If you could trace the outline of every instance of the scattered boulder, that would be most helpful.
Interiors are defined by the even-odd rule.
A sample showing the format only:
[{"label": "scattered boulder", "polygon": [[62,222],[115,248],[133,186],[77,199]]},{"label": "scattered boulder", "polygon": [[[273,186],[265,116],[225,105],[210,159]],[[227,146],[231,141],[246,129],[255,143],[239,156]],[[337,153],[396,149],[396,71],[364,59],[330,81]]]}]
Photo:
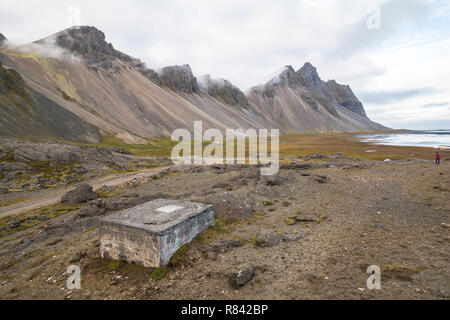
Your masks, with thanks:
[{"label": "scattered boulder", "polygon": [[289,242],[291,242],[296,241],[305,237],[307,236],[303,233],[298,233],[296,234],[283,234],[282,237],[282,241]]},{"label": "scattered boulder", "polygon": [[128,155],[132,155],[133,154],[129,151],[125,149],[118,147],[116,147],[112,146],[108,148],[110,151],[122,154]]},{"label": "scattered boulder", "polygon": [[70,261],[70,263],[77,263],[81,261],[81,260],[87,256],[87,252],[83,252],[79,251],[81,252],[76,253]]},{"label": "scattered boulder", "polygon": [[314,222],[316,221],[318,217],[314,215],[303,215],[299,214],[296,216],[296,220],[300,222],[308,223],[310,222]]},{"label": "scattered boulder", "polygon": [[233,248],[240,247],[241,245],[240,241],[234,240],[229,240],[225,239],[208,244],[202,247],[202,252],[208,252],[223,253],[231,251]]},{"label": "scattered boulder", "polygon": [[263,181],[265,185],[270,186],[278,186],[283,184],[283,179],[278,175],[274,175],[270,176],[262,176],[262,181]]},{"label": "scattered boulder", "polygon": [[344,153],[335,153],[331,156],[334,158],[340,158],[345,156]]},{"label": "scattered boulder", "polygon": [[310,169],[312,168],[312,164],[310,163],[299,163],[293,162],[289,164],[282,163],[284,164],[280,164],[280,169],[289,169],[294,170],[299,169],[301,170]]},{"label": "scattered boulder", "polygon": [[281,240],[281,236],[278,234],[273,230],[266,230],[259,235],[257,239],[257,242],[259,246],[264,247],[277,245]]},{"label": "scattered boulder", "polygon": [[51,148],[47,146],[50,144],[41,144],[28,148],[19,148],[14,151],[14,160],[17,162],[47,161],[51,161],[72,162],[78,160],[78,156],[76,152],[75,153],[76,147],[64,146],[60,148]]},{"label": "scattered boulder", "polygon": [[98,198],[98,194],[92,191],[93,187],[86,183],[83,183],[75,189],[65,194],[61,199],[61,203],[73,204],[77,204],[85,202],[89,200],[93,200]]},{"label": "scattered boulder", "polygon": [[21,223],[21,221],[19,220],[16,220],[12,221],[10,224],[9,222],[9,226],[11,229],[20,227]]},{"label": "scattered boulder", "polygon": [[46,182],[46,177],[45,179],[44,175],[37,175],[39,176],[35,176],[34,179],[34,185],[39,185]]},{"label": "scattered boulder", "polygon": [[230,184],[226,183],[218,183],[216,184],[211,188],[215,189],[213,188],[222,189],[229,188],[230,186]]},{"label": "scattered boulder", "polygon": [[327,183],[328,181],[328,177],[325,175],[316,175],[314,178],[316,182],[320,183],[321,184]]},{"label": "scattered boulder", "polygon": [[81,209],[79,213],[78,212],[78,216],[82,218],[89,217],[94,217],[102,215],[106,212],[105,208],[103,208],[99,206],[96,204],[89,204],[89,205]]},{"label": "scattered boulder", "polygon": [[5,176],[4,181],[8,182],[9,181],[14,180],[17,176],[17,174],[13,172],[14,173],[7,173]]},{"label": "scattered boulder", "polygon": [[255,205],[255,201],[254,198],[250,197],[246,194],[222,194],[216,195],[208,196],[204,198],[199,198],[198,202],[209,204],[211,204],[214,206],[214,210],[217,218],[234,219],[248,219],[254,214],[252,209]]},{"label": "scattered boulder", "polygon": [[241,266],[235,271],[230,274],[229,274],[228,278],[230,282],[231,285],[236,288],[239,288],[243,286],[247,283],[253,278],[254,272],[254,265],[250,263]]},{"label": "scattered boulder", "polygon": [[33,168],[24,163],[16,162],[1,162],[0,165],[0,172],[5,171],[31,171],[32,169]]},{"label": "scattered boulder", "polygon": [[9,193],[9,189],[5,187],[1,187],[0,190],[0,194],[8,194]]},{"label": "scattered boulder", "polygon": [[311,176],[311,174],[307,172],[302,172],[301,175],[305,177]]},{"label": "scattered boulder", "polygon": [[327,159],[328,157],[327,155],[321,154],[313,154],[309,156],[312,159]]}]

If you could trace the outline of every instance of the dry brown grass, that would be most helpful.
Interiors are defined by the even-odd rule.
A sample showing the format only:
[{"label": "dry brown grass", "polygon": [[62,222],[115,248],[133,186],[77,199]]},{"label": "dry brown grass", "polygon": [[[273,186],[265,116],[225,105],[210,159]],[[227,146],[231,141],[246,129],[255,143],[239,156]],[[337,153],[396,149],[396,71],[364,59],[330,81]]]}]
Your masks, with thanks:
[{"label": "dry brown grass", "polygon": [[[431,160],[434,159],[436,149],[432,148],[414,147],[406,147],[379,145],[375,145],[360,141],[357,137],[360,133],[356,134],[346,133],[336,133],[332,134],[290,136],[280,137],[280,155],[283,157],[302,155],[308,155],[317,153],[329,155],[340,152],[345,154],[346,157],[360,158],[376,160],[383,160],[387,159],[396,160],[408,158],[419,158]],[[441,153],[442,158],[450,157],[450,151],[442,150]],[[376,152],[367,153],[366,150],[376,150]]]}]

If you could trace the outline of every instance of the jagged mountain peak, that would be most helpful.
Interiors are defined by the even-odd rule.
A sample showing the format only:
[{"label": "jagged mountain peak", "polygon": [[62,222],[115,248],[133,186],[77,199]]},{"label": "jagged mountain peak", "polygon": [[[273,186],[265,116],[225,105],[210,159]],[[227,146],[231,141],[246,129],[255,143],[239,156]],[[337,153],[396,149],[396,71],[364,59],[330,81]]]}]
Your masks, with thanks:
[{"label": "jagged mountain peak", "polygon": [[106,42],[104,33],[98,29],[92,26],[75,26],[64,30],[52,36],[55,40],[55,44],[62,48],[67,50],[76,56],[80,57],[90,65],[99,65],[100,67],[111,68],[111,61],[115,58],[127,62],[131,62],[137,60],[115,49],[111,43]]},{"label": "jagged mountain peak", "polygon": [[286,65],[282,67],[281,67],[270,76],[270,80],[267,82],[270,82],[275,79],[276,80],[280,78],[281,77],[290,75],[293,73],[295,73],[295,71],[291,65]]},{"label": "jagged mountain peak", "polygon": [[294,90],[299,90],[299,93],[303,98],[306,104],[310,105],[313,110],[317,110],[317,104],[321,104],[330,114],[337,118],[340,117],[336,108],[343,107],[367,119],[367,116],[361,103],[354,94],[348,85],[340,85],[334,80],[330,80],[326,82],[322,81],[317,71],[317,68],[307,61],[296,73],[292,67],[288,65],[277,71],[276,74],[271,76],[271,80],[260,86],[253,87],[251,91],[263,97],[273,99],[277,94],[276,90],[278,86],[286,86]]},{"label": "jagged mountain peak", "polygon": [[[73,44],[80,43],[86,46],[97,46],[101,47],[105,46],[112,47],[112,45],[106,42],[105,34],[100,30],[95,27],[91,26],[74,26],[63,30],[55,34],[56,37],[64,39],[66,36],[70,36],[71,43],[61,43],[62,46],[67,46],[68,49],[78,49],[77,47],[73,48]],[[72,44],[72,46],[69,45]]]},{"label": "jagged mountain peak", "polygon": [[248,107],[248,101],[243,92],[229,81],[225,79],[212,79],[210,74],[200,77],[199,83],[201,88],[206,91],[209,95],[222,101],[230,105],[235,106]]},{"label": "jagged mountain peak", "polygon": [[198,83],[196,78],[193,74],[190,65],[187,64],[183,65],[168,66],[163,68],[157,71],[158,77],[152,80],[162,85],[168,87],[171,89],[188,93],[199,93],[200,91]]},{"label": "jagged mountain peak", "polygon": [[[364,109],[348,86],[341,86],[334,81],[322,82],[315,67],[308,63],[296,72],[291,65],[284,66],[264,82],[246,95],[229,81],[224,79],[213,79],[210,75],[200,78],[201,88],[189,65],[174,65],[155,70],[150,69],[142,62],[115,49],[112,44],[107,42],[103,32],[94,27],[86,26],[76,26],[23,46],[1,51],[3,65],[16,71],[25,80],[26,88],[33,100],[26,103],[14,99],[23,99],[24,94],[10,95],[12,87],[4,72],[2,90],[7,92],[0,104],[9,106],[8,110],[0,107],[0,133],[9,135],[25,130],[31,135],[40,134],[69,138],[78,141],[81,133],[87,132],[83,140],[98,139],[97,127],[105,134],[114,135],[130,143],[142,143],[144,138],[169,134],[174,128],[190,127],[197,118],[205,121],[205,127],[224,128],[238,127],[243,128],[277,127],[284,133],[296,133],[323,128],[346,131],[379,127],[365,117]],[[26,112],[16,107],[18,103],[28,106]],[[30,116],[27,110],[38,110],[40,114]],[[81,129],[68,132],[64,126]],[[36,123],[33,130],[27,130],[31,123]],[[65,119],[65,124],[58,120]]]},{"label": "jagged mountain peak", "polygon": [[306,62],[297,72],[298,73],[306,80],[312,84],[316,86],[321,85],[322,81],[319,76],[317,70],[317,68],[313,66],[310,62]]},{"label": "jagged mountain peak", "polygon": [[298,75],[295,71],[291,65],[285,65],[277,70],[268,77],[267,80],[263,81],[262,84],[252,87],[251,91],[255,90],[257,91],[266,90],[270,90],[270,88],[278,85],[287,83],[290,84],[294,84],[300,80]]},{"label": "jagged mountain peak", "polygon": [[162,68],[157,71],[160,74],[170,74],[183,73],[193,77],[192,69],[190,68],[189,64],[185,64],[183,65],[179,65],[167,66]]},{"label": "jagged mountain peak", "polygon": [[1,49],[5,46],[7,39],[1,32],[0,34],[0,49]]}]

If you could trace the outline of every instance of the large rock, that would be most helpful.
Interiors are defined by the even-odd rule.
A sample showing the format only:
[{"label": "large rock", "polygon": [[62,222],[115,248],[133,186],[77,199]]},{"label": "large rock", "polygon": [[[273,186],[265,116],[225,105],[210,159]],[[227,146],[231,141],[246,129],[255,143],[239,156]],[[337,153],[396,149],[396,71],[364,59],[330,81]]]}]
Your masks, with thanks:
[{"label": "large rock", "polygon": [[105,164],[114,163],[118,165],[124,164],[127,160],[126,156],[119,154],[113,154],[109,149],[90,146],[77,146],[60,143],[45,142],[39,143],[26,142],[22,143],[12,143],[8,146],[14,148],[14,161],[19,162],[32,162],[36,161],[53,162],[79,162],[85,164],[95,164],[100,163]]},{"label": "large rock", "polygon": [[232,286],[237,288],[241,287],[247,283],[253,278],[254,272],[254,265],[250,263],[246,263],[248,264],[243,265],[229,275],[229,280]]},{"label": "large rock", "polygon": [[231,239],[231,240],[224,239],[224,240],[217,241],[206,245],[201,248],[202,252],[206,252],[225,253],[230,251],[234,248],[239,247],[242,245],[239,241]]},{"label": "large rock", "polygon": [[24,163],[16,162],[1,162],[0,165],[0,172],[7,171],[31,171],[32,169],[31,167]]},{"label": "large rock", "polygon": [[257,241],[258,245],[262,247],[271,246],[277,245],[281,241],[282,237],[273,230],[267,230],[263,232],[258,236]]},{"label": "large rock", "polygon": [[298,233],[296,234],[283,234],[282,239],[283,241],[288,242],[293,242],[306,237],[306,234],[304,233]]},{"label": "large rock", "polygon": [[207,199],[203,198],[202,202],[214,205],[215,212],[217,217],[221,218],[230,219],[246,219],[250,218],[253,214],[253,208],[255,205],[255,200],[246,194],[222,194],[220,195],[208,196]]},{"label": "large rock", "polygon": [[293,162],[289,164],[282,163],[284,164],[280,164],[280,169],[294,169],[292,170],[299,169],[303,170],[307,169],[311,169],[313,167],[311,163],[299,163]]},{"label": "large rock", "polygon": [[96,199],[98,198],[98,194],[92,191],[93,188],[88,184],[84,183],[79,186],[75,189],[65,194],[61,199],[61,203],[73,204],[77,204]]},{"label": "large rock", "polygon": [[321,184],[324,184],[328,182],[328,177],[325,175],[316,175],[314,179],[315,179],[315,181]]},{"label": "large rock", "polygon": [[261,178],[265,185],[270,186],[279,186],[283,184],[283,179],[278,175],[273,175],[271,176],[262,176]]},{"label": "large rock", "polygon": [[97,204],[89,204],[89,205],[81,209],[78,215],[81,218],[94,217],[102,215],[106,212],[106,209],[102,207]]},{"label": "large rock", "polygon": [[14,173],[7,173],[5,176],[4,181],[6,182],[16,179],[17,175],[17,174],[13,172]]},{"label": "large rock", "polygon": [[314,215],[304,215],[300,213],[296,216],[296,219],[297,221],[306,223],[313,222],[317,220],[318,216]]}]

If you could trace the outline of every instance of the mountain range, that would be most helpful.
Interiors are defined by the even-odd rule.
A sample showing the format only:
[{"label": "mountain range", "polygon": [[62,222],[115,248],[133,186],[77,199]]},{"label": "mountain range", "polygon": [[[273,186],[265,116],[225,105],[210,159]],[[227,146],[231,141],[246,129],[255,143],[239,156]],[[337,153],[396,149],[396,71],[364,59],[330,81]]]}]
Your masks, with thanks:
[{"label": "mountain range", "polygon": [[189,65],[163,67],[159,70],[152,70],[141,61],[115,49],[112,44],[106,42],[104,33],[94,27],[83,26],[69,28],[46,38],[21,46],[11,46],[4,36],[0,34],[0,136],[53,138],[83,142],[99,142],[102,136],[114,136],[128,143],[145,143],[147,138],[170,135],[176,128],[192,129],[194,121],[202,120],[204,128],[232,129],[265,128],[279,128],[281,134],[315,133],[322,132],[355,132],[363,130],[380,130],[386,127],[369,120],[361,103],[348,85],[340,85],[333,80],[326,82],[321,80],[315,67],[308,63],[296,71],[290,66],[286,66],[266,83],[254,87],[246,94],[228,80],[212,78],[208,75],[196,79]]}]

